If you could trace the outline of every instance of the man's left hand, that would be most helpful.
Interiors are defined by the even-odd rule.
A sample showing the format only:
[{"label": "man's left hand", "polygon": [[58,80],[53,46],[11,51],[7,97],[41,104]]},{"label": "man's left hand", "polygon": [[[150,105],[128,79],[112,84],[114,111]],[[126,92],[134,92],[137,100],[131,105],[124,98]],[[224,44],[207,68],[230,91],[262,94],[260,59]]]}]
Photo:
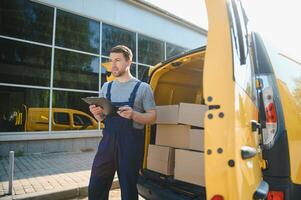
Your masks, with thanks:
[{"label": "man's left hand", "polygon": [[134,111],[131,107],[127,106],[122,106],[124,107],[120,107],[117,112],[120,116],[128,119],[132,119],[134,114]]}]

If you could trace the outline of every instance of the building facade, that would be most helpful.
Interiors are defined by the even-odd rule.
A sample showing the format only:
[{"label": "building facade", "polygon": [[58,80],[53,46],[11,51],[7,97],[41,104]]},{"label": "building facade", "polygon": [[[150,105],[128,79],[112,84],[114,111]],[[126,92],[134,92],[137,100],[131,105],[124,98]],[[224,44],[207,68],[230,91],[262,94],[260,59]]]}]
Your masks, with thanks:
[{"label": "building facade", "polygon": [[0,7],[0,134],[0,156],[6,156],[11,149],[20,154],[29,153],[73,151],[82,151],[96,149],[101,135],[101,127],[89,113],[88,106],[80,98],[90,96],[98,96],[102,85],[111,74],[107,71],[109,51],[115,45],[122,44],[131,48],[134,55],[131,73],[140,80],[147,81],[148,69],[161,61],[188,50],[204,45],[206,41],[206,31],[180,19],[143,1],[119,0],[58,0],[41,0],[37,1],[21,0],[1,0]]}]

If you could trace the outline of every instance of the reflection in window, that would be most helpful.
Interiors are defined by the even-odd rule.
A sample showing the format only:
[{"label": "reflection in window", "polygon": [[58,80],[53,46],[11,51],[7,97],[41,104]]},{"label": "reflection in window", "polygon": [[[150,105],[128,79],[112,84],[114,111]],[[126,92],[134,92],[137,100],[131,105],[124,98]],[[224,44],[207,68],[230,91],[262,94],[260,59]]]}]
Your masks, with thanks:
[{"label": "reflection in window", "polygon": [[138,41],[138,62],[141,63],[145,64],[154,65],[160,62],[164,59],[164,44],[163,42],[146,36],[140,35],[139,34]]},{"label": "reflection in window", "polygon": [[58,124],[69,125],[70,123],[69,115],[68,113],[60,112],[54,112],[53,116],[54,120],[55,123]]},{"label": "reflection in window", "polygon": [[99,53],[99,47],[100,23],[94,20],[83,17],[59,10],[58,10],[57,14],[56,27],[56,46],[59,46],[88,52],[95,53]]},{"label": "reflection in window", "polygon": [[102,30],[102,55],[109,56],[109,52],[111,48],[117,45],[124,45],[128,47],[132,50],[133,56],[133,60],[137,59],[136,58],[135,54],[136,50],[136,40],[135,33],[119,28],[110,25],[104,24],[103,23]]},{"label": "reflection in window", "polygon": [[73,116],[73,120],[75,125],[83,126],[87,126],[92,125],[94,124],[92,123],[90,118],[86,116],[79,114],[74,114]]},{"label": "reflection in window", "polygon": [[15,37],[23,39],[28,40],[44,43],[51,44],[52,42],[53,12],[54,14],[53,8],[26,0],[1,0],[0,7],[0,21],[1,23],[0,34],[5,35],[11,37]]},{"label": "reflection in window", "polygon": [[55,49],[55,56],[54,79],[54,87],[59,87],[77,89],[81,89],[98,91],[98,87],[99,81],[98,82],[99,66],[99,57],[76,53],[58,49]]},{"label": "reflection in window", "polygon": [[130,71],[132,75],[133,76],[137,78],[136,69],[136,64],[132,63],[130,70]]},{"label": "reflection in window", "polygon": [[138,66],[138,79],[144,82],[148,82],[149,77],[149,73],[150,67],[139,65]]},{"label": "reflection in window", "polygon": [[171,44],[167,43],[166,46],[166,59],[170,58],[171,57],[175,56],[182,53],[186,51],[187,49]]},{"label": "reflection in window", "polygon": [[101,71],[101,87],[105,82],[112,81],[114,79],[113,75],[111,73],[111,63],[110,63],[108,58],[102,58]]},{"label": "reflection in window", "polygon": [[[53,111],[56,112],[63,112],[67,113],[71,115],[78,115],[88,117],[92,125],[81,127],[78,129],[98,129],[97,121],[95,120],[89,110],[89,105],[82,100],[81,98],[91,96],[98,96],[98,94],[96,93],[88,93],[76,92],[62,91],[58,91],[54,90],[53,93]],[[67,126],[63,127],[52,125],[52,130],[56,131],[59,130],[69,130],[73,129],[75,124],[70,124],[70,126],[66,127]]]},{"label": "reflection in window", "polygon": [[247,50],[248,43],[243,33],[247,31],[244,25],[244,16],[239,16],[239,12],[240,6],[233,3],[229,8],[231,20],[231,27],[232,47],[233,45],[232,51],[233,59],[234,75],[235,81],[247,94],[251,99],[255,100],[256,97],[254,96],[256,93],[253,89],[255,78],[253,73],[253,69],[251,64],[250,59],[247,55]]},{"label": "reflection in window", "polygon": [[20,84],[24,84],[44,86],[49,86],[50,84],[51,53],[51,48],[20,42],[4,39],[0,38],[0,82]]},{"label": "reflection in window", "polygon": [[48,131],[49,123],[48,119],[49,113],[49,108],[48,110],[49,102],[49,91],[47,90],[24,88],[12,87],[0,86],[0,132],[4,132],[21,131],[19,132],[28,131]]},{"label": "reflection in window", "polygon": [[[114,80],[116,78],[112,75],[111,70],[111,63],[110,63],[108,58],[102,58],[101,71],[101,86],[106,82]],[[130,69],[130,73],[131,71],[132,76],[136,77],[136,64],[132,63]]]}]

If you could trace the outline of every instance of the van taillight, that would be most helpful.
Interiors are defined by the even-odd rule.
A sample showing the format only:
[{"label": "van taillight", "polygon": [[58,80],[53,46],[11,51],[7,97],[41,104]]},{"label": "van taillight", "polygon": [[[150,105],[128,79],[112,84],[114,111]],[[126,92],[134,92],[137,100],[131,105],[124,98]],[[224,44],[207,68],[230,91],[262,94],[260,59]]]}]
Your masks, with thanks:
[{"label": "van taillight", "polygon": [[216,195],[212,197],[211,200],[224,200],[223,196],[220,195]]},{"label": "van taillight", "polygon": [[275,139],[275,135],[277,131],[277,113],[276,106],[274,102],[274,96],[272,87],[266,87],[262,92],[264,105],[265,117],[265,124],[263,130],[262,129],[263,135],[263,143],[267,149],[273,145]]},{"label": "van taillight", "polygon": [[277,123],[277,116],[276,109],[274,103],[270,103],[266,106],[265,107],[266,119],[266,123]]},{"label": "van taillight", "polygon": [[284,192],[280,191],[269,191],[268,194],[267,200],[284,200]]}]

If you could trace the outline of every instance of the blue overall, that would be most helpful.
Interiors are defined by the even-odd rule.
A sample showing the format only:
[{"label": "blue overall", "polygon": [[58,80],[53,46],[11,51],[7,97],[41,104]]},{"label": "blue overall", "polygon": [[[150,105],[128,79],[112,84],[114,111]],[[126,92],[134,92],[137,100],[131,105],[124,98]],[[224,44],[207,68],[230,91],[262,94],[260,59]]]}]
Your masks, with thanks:
[{"label": "blue overall", "polygon": [[[143,130],[133,128],[133,121],[122,117],[118,115],[107,116],[105,120],[105,127],[103,131],[103,137],[99,145],[98,150],[95,156],[92,168],[88,192],[89,200],[104,200],[108,199],[109,191],[111,187],[115,172],[117,170],[121,192],[122,200],[138,200],[137,181],[143,157],[144,143],[144,135]],[[111,102],[114,106],[119,107],[127,105],[133,108],[137,92],[137,91],[141,83],[139,80],[135,86],[129,98],[128,102]],[[112,82],[110,82],[108,86],[106,98],[111,101],[111,92]]]}]

